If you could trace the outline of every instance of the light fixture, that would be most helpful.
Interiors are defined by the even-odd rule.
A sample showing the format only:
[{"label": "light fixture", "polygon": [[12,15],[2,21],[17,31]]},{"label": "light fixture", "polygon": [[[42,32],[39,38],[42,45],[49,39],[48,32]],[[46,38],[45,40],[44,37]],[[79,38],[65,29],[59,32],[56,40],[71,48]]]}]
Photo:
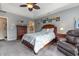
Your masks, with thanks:
[{"label": "light fixture", "polygon": [[31,4],[27,4],[28,9],[29,8],[33,8],[33,5]]},{"label": "light fixture", "polygon": [[61,26],[60,30],[64,30],[63,26],[62,28]]},{"label": "light fixture", "polygon": [[31,10],[35,9],[37,10],[41,8],[36,4],[38,3],[28,3],[20,5],[20,7],[27,7],[29,11],[33,11]]}]

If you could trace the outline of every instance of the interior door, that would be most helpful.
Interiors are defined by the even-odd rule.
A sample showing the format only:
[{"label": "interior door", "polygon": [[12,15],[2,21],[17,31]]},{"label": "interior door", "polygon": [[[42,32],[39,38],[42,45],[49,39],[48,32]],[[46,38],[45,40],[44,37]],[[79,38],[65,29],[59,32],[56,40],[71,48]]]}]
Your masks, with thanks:
[{"label": "interior door", "polygon": [[7,19],[2,17],[0,17],[0,40],[5,39],[7,36]]}]

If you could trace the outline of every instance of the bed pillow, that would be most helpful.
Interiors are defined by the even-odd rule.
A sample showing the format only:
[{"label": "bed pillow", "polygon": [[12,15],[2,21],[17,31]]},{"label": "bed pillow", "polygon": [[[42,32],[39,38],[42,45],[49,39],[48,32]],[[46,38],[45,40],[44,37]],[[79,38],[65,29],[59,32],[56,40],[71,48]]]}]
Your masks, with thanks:
[{"label": "bed pillow", "polygon": [[41,31],[54,31],[54,28],[49,28],[51,29],[44,29]]},{"label": "bed pillow", "polygon": [[54,31],[54,28],[49,28],[51,29],[47,29],[47,31]]},{"label": "bed pillow", "polygon": [[43,32],[47,30],[45,29],[40,30],[43,31]]}]

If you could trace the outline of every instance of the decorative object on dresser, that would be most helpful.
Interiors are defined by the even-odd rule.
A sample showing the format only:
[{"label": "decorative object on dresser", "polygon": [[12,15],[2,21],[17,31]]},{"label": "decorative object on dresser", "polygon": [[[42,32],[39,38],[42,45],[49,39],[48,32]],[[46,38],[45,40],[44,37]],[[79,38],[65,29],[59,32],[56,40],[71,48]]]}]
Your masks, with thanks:
[{"label": "decorative object on dresser", "polygon": [[28,33],[34,33],[35,31],[35,22],[32,20],[31,19],[28,23],[27,30],[28,28]]},{"label": "decorative object on dresser", "polygon": [[17,25],[17,40],[21,40],[23,35],[26,33],[27,33],[27,26],[19,25]]}]

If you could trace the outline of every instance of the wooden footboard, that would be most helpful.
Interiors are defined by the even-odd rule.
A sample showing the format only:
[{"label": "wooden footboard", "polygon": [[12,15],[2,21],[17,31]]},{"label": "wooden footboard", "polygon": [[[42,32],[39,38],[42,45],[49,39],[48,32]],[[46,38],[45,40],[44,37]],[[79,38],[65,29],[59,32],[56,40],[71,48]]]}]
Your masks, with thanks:
[{"label": "wooden footboard", "polygon": [[[26,46],[32,50],[33,50],[34,54],[37,55],[34,51],[34,46],[25,40],[23,40],[22,43]],[[51,45],[56,42],[56,39],[53,39],[53,40],[44,46],[45,47],[47,47]]]},{"label": "wooden footboard", "polygon": [[57,39],[56,38],[54,39],[44,46],[45,47],[47,47],[57,42]]},{"label": "wooden footboard", "polygon": [[34,54],[36,55],[38,54],[34,52],[34,46],[25,40],[23,40],[22,43],[23,44],[32,50],[33,50]]},{"label": "wooden footboard", "polygon": [[34,46],[25,40],[23,40],[22,43],[29,48],[33,50]]}]

